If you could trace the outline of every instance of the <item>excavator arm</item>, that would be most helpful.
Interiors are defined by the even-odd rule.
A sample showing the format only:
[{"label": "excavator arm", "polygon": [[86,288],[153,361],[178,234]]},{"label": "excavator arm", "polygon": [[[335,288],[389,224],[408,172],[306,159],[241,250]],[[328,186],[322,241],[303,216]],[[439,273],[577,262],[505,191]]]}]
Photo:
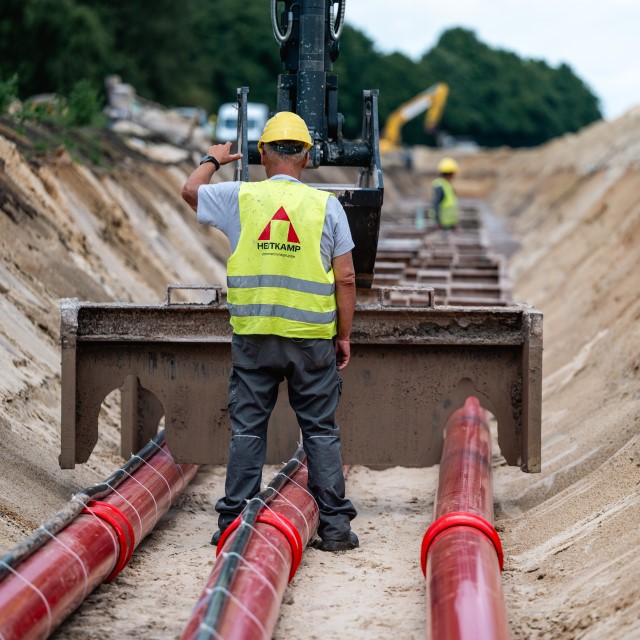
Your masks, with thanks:
[{"label": "excavator arm", "polygon": [[[317,188],[330,191],[336,195],[346,211],[355,245],[353,255],[357,287],[370,288],[372,284],[383,198],[383,178],[379,162],[378,90],[363,90],[362,134],[360,141],[345,140],[343,133],[344,116],[338,111],[338,77],[330,72],[339,54],[339,43],[344,25],[346,0],[271,0],[271,13],[274,36],[280,48],[280,55],[283,65],[283,73],[278,76],[276,112],[291,111],[302,117],[309,128],[313,144],[310,150],[310,168],[330,166],[360,168],[358,179],[354,184],[313,184]],[[257,143],[247,141],[247,105],[249,88],[238,88],[238,145],[243,155],[236,168],[236,179],[248,181],[248,164],[261,164]]]}]

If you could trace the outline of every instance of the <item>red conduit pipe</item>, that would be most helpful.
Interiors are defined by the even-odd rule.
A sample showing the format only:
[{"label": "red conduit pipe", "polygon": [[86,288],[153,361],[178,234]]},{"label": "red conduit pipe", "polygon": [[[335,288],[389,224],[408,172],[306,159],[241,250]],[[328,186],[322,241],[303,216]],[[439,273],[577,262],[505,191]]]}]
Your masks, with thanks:
[{"label": "red conduit pipe", "polygon": [[126,564],[134,549],[168,510],[174,500],[192,479],[199,465],[177,465],[164,445],[126,480],[99,502],[90,502],[85,510],[48,542],[11,571],[0,584],[0,640],[32,640],[46,638],[102,582],[113,579],[119,570]]},{"label": "red conduit pipe", "polygon": [[493,526],[493,496],[491,474],[491,440],[486,414],[475,397],[468,397],[463,408],[453,413],[446,424],[433,523],[426,532],[422,543],[421,560],[427,583],[427,636],[436,640],[502,640],[510,637],[500,577],[502,566],[502,551],[499,538]]},{"label": "red conduit pipe", "polygon": [[302,552],[317,529],[319,518],[318,509],[314,499],[307,490],[307,468],[303,465],[297,470],[275,498],[261,511],[249,542],[227,595],[227,600],[215,630],[205,627],[204,617],[210,595],[226,559],[226,549],[230,548],[238,530],[227,529],[217,548],[217,561],[182,636],[182,640],[194,640],[198,638],[212,638],[228,640],[247,640],[271,638],[278,616],[282,599],[287,585],[294,575],[301,558]]}]

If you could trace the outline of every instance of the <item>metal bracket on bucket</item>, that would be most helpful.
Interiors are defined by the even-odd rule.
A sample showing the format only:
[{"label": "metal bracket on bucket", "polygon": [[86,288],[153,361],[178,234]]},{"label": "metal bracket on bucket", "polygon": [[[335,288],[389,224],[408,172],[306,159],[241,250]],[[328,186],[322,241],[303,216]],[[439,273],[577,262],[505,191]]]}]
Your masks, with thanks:
[{"label": "metal bracket on bucket", "polygon": [[165,305],[178,304],[198,304],[193,302],[183,303],[171,302],[171,296],[173,291],[183,291],[187,290],[198,291],[213,291],[214,295],[214,299],[205,304],[214,304],[219,305],[222,301],[222,286],[218,285],[176,284],[169,284],[167,286],[164,303]]}]

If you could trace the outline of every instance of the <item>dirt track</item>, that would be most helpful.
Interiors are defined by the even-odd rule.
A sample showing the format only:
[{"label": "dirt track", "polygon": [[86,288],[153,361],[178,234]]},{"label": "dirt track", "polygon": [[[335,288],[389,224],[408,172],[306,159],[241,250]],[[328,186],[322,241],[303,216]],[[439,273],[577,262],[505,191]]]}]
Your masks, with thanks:
[{"label": "dirt track", "polygon": [[[544,312],[543,473],[532,476],[502,465],[496,453],[494,471],[496,518],[506,555],[503,583],[514,638],[640,638],[640,561],[638,557],[640,509],[640,250],[640,108],[613,123],[599,123],[580,133],[527,152],[503,150],[459,158],[462,168],[458,189],[463,195],[487,198],[522,244],[510,263],[515,299],[532,304]],[[119,465],[116,395],[109,396],[103,410],[100,442],[90,462],[70,472],[57,469],[59,409],[59,299],[159,301],[168,282],[222,281],[227,242],[212,230],[200,228],[178,197],[188,166],[145,162],[132,153],[113,174],[73,164],[64,152],[27,162],[13,143],[0,135],[0,362],[0,552],[6,551],[45,520],[77,490],[101,480]],[[430,520],[438,470],[391,469],[380,473],[356,466],[349,475],[349,493],[361,512],[354,525],[361,537],[362,549],[333,557],[310,550],[287,594],[275,638],[359,638],[424,637],[424,589],[416,545]],[[212,504],[222,487],[222,470],[214,468],[203,471],[159,529],[146,540],[130,565],[113,584],[101,586],[58,632],[55,638],[178,637],[212,565],[212,547],[207,544],[214,520]],[[427,184],[438,157],[426,150],[413,175],[390,169],[386,178],[388,206]]]}]

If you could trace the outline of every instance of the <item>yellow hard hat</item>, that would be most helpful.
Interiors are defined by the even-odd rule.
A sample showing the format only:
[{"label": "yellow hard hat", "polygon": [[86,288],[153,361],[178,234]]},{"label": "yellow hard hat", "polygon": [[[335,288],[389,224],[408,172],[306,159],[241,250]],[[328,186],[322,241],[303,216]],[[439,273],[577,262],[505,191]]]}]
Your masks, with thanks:
[{"label": "yellow hard hat", "polygon": [[307,127],[303,119],[295,113],[284,111],[276,114],[267,121],[261,136],[258,142],[258,148],[261,152],[264,144],[279,141],[294,141],[303,143],[307,151],[312,145],[312,141]]},{"label": "yellow hard hat", "polygon": [[438,167],[438,172],[442,174],[453,174],[458,172],[459,168],[458,164],[455,159],[449,157],[445,157],[439,162]]}]

